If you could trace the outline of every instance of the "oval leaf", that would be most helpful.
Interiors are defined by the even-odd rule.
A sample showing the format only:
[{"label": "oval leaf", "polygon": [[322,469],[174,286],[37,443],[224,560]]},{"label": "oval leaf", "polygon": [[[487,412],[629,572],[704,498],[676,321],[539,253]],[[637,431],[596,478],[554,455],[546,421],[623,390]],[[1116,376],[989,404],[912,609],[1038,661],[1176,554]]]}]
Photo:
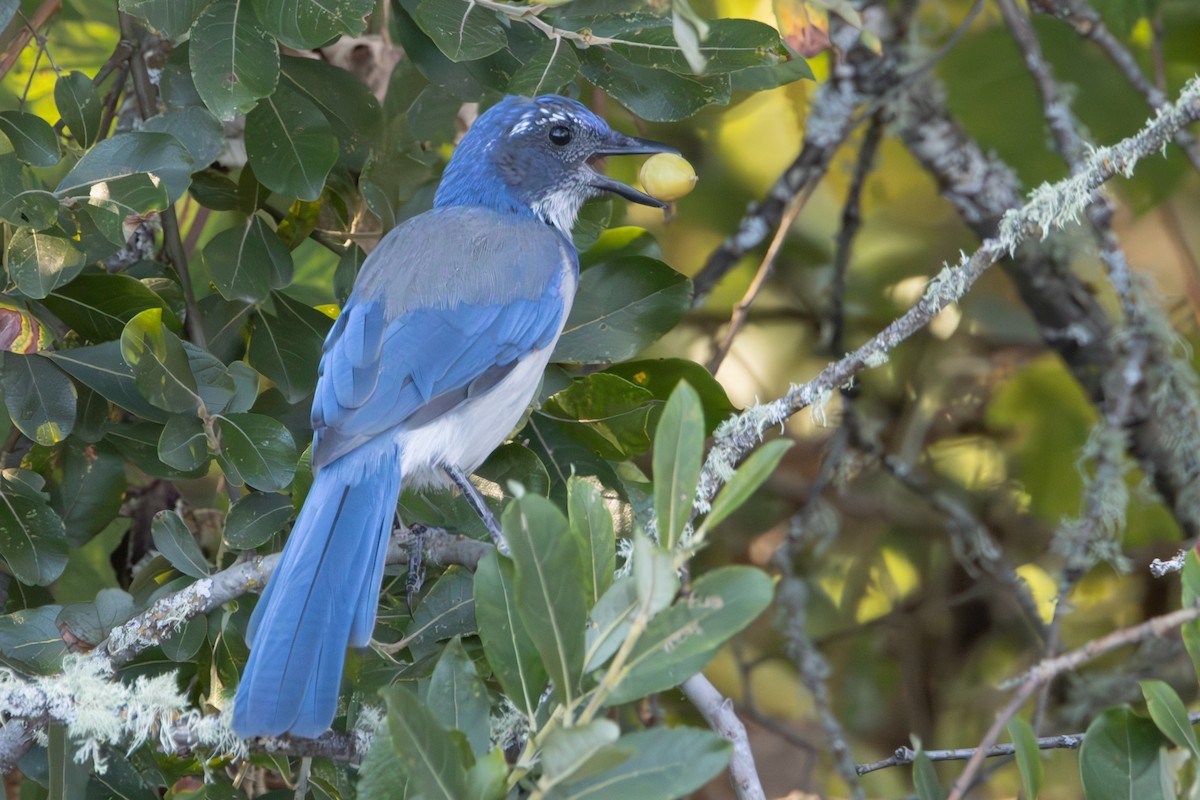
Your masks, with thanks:
[{"label": "oval leaf", "polygon": [[42,482],[40,475],[19,469],[7,469],[0,473],[0,554],[13,574],[19,581],[28,585],[48,585],[60,576],[67,563],[68,545],[62,520],[50,507],[40,489]]},{"label": "oval leaf", "polygon": [[259,414],[245,413],[232,413],[215,417],[219,421],[221,449],[216,457],[228,479],[237,485],[248,484],[262,491],[278,491],[288,486],[294,474],[298,455],[291,432],[279,420]]},{"label": "oval leaf", "polygon": [[256,0],[255,7],[262,25],[286,46],[299,50],[314,49],[339,35],[360,36],[365,29],[365,18],[375,8],[374,0]]},{"label": "oval leaf", "polygon": [[199,579],[206,577],[211,573],[211,569],[192,533],[176,511],[166,510],[157,512],[150,527],[155,548],[170,562],[173,567],[188,576]]},{"label": "oval leaf", "polygon": [[1089,725],[1080,751],[1079,760],[1083,787],[1089,800],[1165,800],[1161,780],[1160,749],[1164,739],[1152,722],[1135,715],[1128,706],[1107,709]]},{"label": "oval leaf", "polygon": [[19,159],[35,167],[50,167],[57,164],[61,156],[57,136],[50,124],[37,115],[20,111],[2,111],[0,115],[0,131],[8,137]]},{"label": "oval leaf", "polygon": [[225,522],[225,539],[231,548],[243,550],[253,549],[265,543],[278,532],[282,531],[293,513],[291,501],[287,496],[275,493],[263,492],[251,492],[243,497],[231,507]]},{"label": "oval leaf", "polygon": [[1,381],[5,405],[12,423],[26,436],[40,445],[51,446],[63,441],[70,433],[75,423],[77,400],[77,392],[71,380],[50,361],[38,355],[22,355],[10,352],[3,354]]},{"label": "oval leaf", "polygon": [[215,0],[201,13],[190,29],[189,62],[196,89],[210,111],[221,121],[228,121],[253,109],[259,98],[267,97],[274,91],[279,75],[279,55],[277,43],[261,25],[249,0]]},{"label": "oval leaf", "polygon": [[291,281],[293,265],[291,255],[275,233],[259,215],[252,215],[241,225],[221,231],[204,248],[203,257],[212,279],[218,290],[227,300],[240,300],[255,303],[265,300],[270,294],[271,287],[280,288]]},{"label": "oval leaf", "polygon": [[479,562],[473,581],[476,621],[487,661],[505,693],[523,713],[532,718],[536,713],[541,695],[546,685],[547,675],[533,640],[518,612],[514,581],[515,567],[510,559],[501,557],[493,550],[489,550]]},{"label": "oval leaf", "polygon": [[577,297],[552,357],[553,361],[575,363],[599,363],[624,360],[632,357],[676,325],[690,306],[691,281],[659,261],[643,256],[625,256],[582,271]]},{"label": "oval leaf", "polygon": [[270,97],[263,100],[247,115],[245,137],[247,156],[256,176],[263,185],[278,193],[313,202],[320,197],[326,178],[338,157],[338,142],[327,119],[310,101],[288,88],[282,87]]},{"label": "oval leaf", "polygon": [[87,75],[78,71],[72,71],[59,77],[55,84],[54,93],[55,103],[64,122],[77,143],[83,147],[89,146],[98,137],[103,109],[100,98],[92,81]]},{"label": "oval leaf", "polygon": [[52,232],[37,232],[27,228],[19,228],[10,238],[7,255],[9,276],[25,297],[39,299],[44,298],[57,287],[68,282],[78,274],[86,264],[86,255],[72,240],[56,230]]}]

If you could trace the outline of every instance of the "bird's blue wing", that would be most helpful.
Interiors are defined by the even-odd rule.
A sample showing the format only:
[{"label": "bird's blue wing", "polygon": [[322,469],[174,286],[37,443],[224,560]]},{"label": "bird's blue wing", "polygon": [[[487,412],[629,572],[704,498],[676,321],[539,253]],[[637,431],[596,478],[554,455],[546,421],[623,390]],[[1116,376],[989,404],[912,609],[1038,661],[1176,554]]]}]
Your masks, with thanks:
[{"label": "bird's blue wing", "polygon": [[372,438],[399,427],[423,423],[493,386],[528,353],[551,346],[561,327],[565,310],[560,279],[547,284],[543,295],[535,299],[522,298],[489,305],[462,304],[449,308],[411,308],[389,324],[381,301],[349,303],[327,340],[313,406],[313,423],[318,435],[313,464],[321,467]]}]

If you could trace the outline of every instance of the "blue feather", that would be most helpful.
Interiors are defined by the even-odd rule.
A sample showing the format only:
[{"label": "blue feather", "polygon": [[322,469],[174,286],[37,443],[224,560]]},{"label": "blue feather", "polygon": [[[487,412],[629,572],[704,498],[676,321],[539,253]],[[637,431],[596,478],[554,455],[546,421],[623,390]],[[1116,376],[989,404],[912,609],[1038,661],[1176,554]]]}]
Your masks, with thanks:
[{"label": "blue feather", "polygon": [[400,486],[399,455],[394,445],[385,442],[359,449],[318,471],[281,559],[252,616],[248,631],[251,654],[235,698],[234,727],[241,737],[279,735],[285,732],[304,737],[316,737],[326,730],[335,714],[346,645],[365,646],[373,629],[379,584]]}]

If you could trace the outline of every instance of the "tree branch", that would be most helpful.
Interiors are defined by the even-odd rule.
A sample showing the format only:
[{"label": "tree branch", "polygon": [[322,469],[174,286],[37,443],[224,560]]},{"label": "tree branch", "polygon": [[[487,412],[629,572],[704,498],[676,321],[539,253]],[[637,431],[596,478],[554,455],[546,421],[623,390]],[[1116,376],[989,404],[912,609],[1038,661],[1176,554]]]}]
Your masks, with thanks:
[{"label": "tree branch", "polygon": [[759,778],[745,727],[734,710],[732,701],[722,695],[702,673],[697,673],[684,681],[680,688],[709,724],[712,729],[734,745],[734,753],[729,767],[732,785],[739,800],[767,800]]}]

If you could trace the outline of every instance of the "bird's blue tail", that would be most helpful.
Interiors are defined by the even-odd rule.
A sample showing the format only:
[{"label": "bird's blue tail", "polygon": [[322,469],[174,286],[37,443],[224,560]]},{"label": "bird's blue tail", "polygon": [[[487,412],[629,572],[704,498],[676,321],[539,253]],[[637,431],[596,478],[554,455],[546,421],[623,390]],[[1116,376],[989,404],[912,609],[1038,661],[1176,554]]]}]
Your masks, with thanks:
[{"label": "bird's blue tail", "polygon": [[251,618],[247,638],[252,650],[236,694],[233,727],[240,737],[290,735],[313,738],[327,730],[336,712],[346,647],[367,645],[374,626],[379,588],[400,485],[400,457],[393,444],[385,446],[361,447],[319,470],[287,543],[281,559]]}]

